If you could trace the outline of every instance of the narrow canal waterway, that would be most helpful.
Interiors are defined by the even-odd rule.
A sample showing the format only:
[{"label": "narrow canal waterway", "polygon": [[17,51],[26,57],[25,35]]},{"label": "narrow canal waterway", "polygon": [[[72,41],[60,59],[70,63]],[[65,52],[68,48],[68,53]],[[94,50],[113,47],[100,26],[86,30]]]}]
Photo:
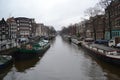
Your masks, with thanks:
[{"label": "narrow canal waterway", "polygon": [[92,57],[88,55],[89,53],[83,49],[73,44],[71,44],[63,40],[62,39],[60,36],[57,36],[55,40],[51,42],[51,46],[49,49],[42,58],[38,58],[33,60],[25,61],[20,62],[16,61],[14,63],[11,67],[7,69],[2,72],[0,72],[0,80],[120,80],[120,68],[115,67],[112,65],[110,65],[101,61],[97,60]]}]

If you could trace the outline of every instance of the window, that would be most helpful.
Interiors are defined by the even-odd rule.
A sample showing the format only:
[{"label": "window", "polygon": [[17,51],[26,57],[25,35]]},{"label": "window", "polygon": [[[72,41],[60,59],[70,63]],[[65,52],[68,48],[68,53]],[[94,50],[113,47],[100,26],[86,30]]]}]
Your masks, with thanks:
[{"label": "window", "polygon": [[118,36],[120,36],[120,33],[118,31]]},{"label": "window", "polygon": [[8,34],[8,32],[5,33]]},{"label": "window", "polygon": [[16,21],[19,23],[19,20]]},{"label": "window", "polygon": [[5,35],[2,35],[2,39],[5,39]]}]

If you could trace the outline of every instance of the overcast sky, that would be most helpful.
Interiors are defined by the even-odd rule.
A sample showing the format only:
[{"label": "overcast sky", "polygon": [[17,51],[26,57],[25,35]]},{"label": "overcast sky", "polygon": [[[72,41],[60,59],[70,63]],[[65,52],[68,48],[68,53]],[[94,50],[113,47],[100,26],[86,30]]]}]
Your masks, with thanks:
[{"label": "overcast sky", "polygon": [[99,1],[97,0],[0,0],[0,18],[4,17],[5,19],[9,17],[22,17],[35,18],[35,21],[38,23],[44,23],[46,25],[50,25],[55,26],[53,27],[57,30],[60,30],[62,26],[67,26],[72,23],[72,24],[75,23],[80,22],[83,17],[84,19],[84,12],[87,8],[92,7]]}]

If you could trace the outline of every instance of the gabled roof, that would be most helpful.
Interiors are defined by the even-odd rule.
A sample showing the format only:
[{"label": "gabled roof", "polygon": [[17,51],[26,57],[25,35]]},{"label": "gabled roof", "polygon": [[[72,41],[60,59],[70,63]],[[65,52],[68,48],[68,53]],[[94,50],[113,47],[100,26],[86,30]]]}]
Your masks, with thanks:
[{"label": "gabled roof", "polygon": [[3,24],[4,24],[8,25],[6,21],[5,21],[3,17],[1,21],[0,19],[0,25]]}]

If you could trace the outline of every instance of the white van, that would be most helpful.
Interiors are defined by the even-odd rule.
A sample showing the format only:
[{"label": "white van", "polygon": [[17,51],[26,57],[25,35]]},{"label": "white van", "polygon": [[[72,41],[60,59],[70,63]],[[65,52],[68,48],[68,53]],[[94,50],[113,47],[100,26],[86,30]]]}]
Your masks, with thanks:
[{"label": "white van", "polygon": [[120,45],[120,37],[116,37],[112,39],[108,42],[108,46],[113,47],[120,47],[119,43]]}]

